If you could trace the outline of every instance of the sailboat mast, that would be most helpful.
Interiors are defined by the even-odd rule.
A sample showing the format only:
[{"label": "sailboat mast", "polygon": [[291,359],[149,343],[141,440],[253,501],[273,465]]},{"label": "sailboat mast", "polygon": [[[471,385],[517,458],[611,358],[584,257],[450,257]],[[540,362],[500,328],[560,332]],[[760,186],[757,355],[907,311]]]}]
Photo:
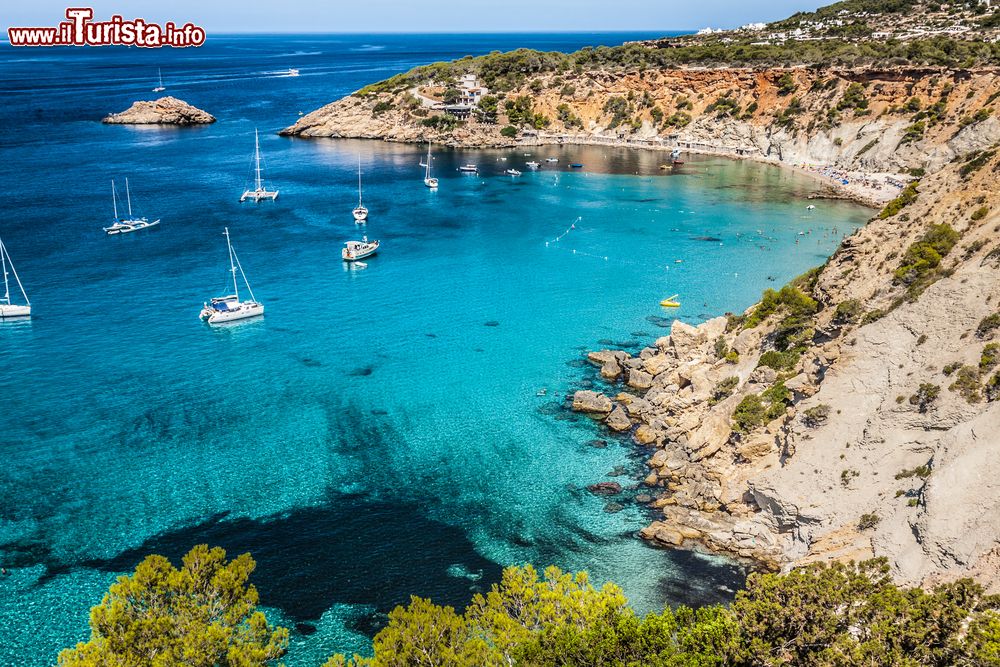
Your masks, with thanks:
[{"label": "sailboat mast", "polygon": [[428,150],[426,162],[425,178],[430,179],[431,170],[430,166],[431,160],[431,145],[429,141],[428,146]]},{"label": "sailboat mast", "polygon": [[4,299],[9,306],[10,304],[10,298],[8,281],[8,277],[6,257],[6,251],[1,239],[0,242],[0,262],[2,262],[2,267],[5,286],[5,290]]},{"label": "sailboat mast", "polygon": [[262,183],[260,162],[259,139],[259,134],[257,129],[255,127],[255,150],[256,172],[256,190],[258,191],[262,190]]},{"label": "sailboat mast", "polygon": [[162,90],[163,87],[162,78],[162,72],[160,68],[158,68],[158,74],[159,86]]},{"label": "sailboat mast", "polygon": [[0,255],[3,259],[3,269],[5,285],[5,299],[10,305],[10,298],[8,284],[8,276],[7,267],[9,264],[10,270],[14,276],[20,290],[25,301],[26,305],[30,306],[30,300],[29,300],[13,264],[10,260],[9,254],[1,239],[0,241]]},{"label": "sailboat mast", "polygon": [[230,239],[229,231],[227,226],[224,233],[227,239],[227,243],[231,267],[231,271],[234,285],[234,293],[237,299],[239,299],[238,289],[238,285],[236,277],[236,267],[234,259],[234,254]]},{"label": "sailboat mast", "polygon": [[118,221],[117,204],[116,192],[114,182],[112,178],[112,189],[113,201],[114,217],[115,221]]},{"label": "sailboat mast", "polygon": [[126,176],[126,187],[128,207],[129,218],[131,219],[133,216],[132,212],[130,195],[128,179]]},{"label": "sailboat mast", "polygon": [[358,207],[362,207],[362,192],[361,169],[361,159],[359,154],[358,161],[358,176],[359,196],[359,200]]}]

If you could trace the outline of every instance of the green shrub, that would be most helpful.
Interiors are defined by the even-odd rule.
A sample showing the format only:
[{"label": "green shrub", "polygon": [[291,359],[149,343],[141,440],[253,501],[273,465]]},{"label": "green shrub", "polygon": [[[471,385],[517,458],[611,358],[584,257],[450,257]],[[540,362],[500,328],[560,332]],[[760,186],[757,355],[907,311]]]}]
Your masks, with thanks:
[{"label": "green shrub", "polygon": [[983,389],[986,400],[992,402],[1000,398],[1000,372],[993,375],[985,384]]},{"label": "green shrub", "polygon": [[560,93],[560,97],[570,97],[574,95],[576,91],[575,86],[567,83],[561,88]]},{"label": "green shrub", "polygon": [[377,116],[382,114],[394,108],[394,104],[390,101],[383,100],[375,104],[372,110],[372,115]]},{"label": "green shrub", "polygon": [[874,310],[866,312],[864,316],[861,318],[860,327],[877,321],[885,316],[887,314],[881,309],[874,309]]},{"label": "green shrub", "polygon": [[959,233],[946,223],[932,225],[920,240],[910,245],[903,257],[900,266],[894,271],[894,282],[909,286],[919,282],[925,282],[940,264],[942,259],[950,252],[960,238]]},{"label": "green shrub", "polygon": [[687,126],[692,121],[692,116],[686,112],[678,111],[667,118],[664,122],[664,127],[671,127],[681,129]]},{"label": "green shrub", "polygon": [[778,86],[777,91],[780,96],[786,96],[794,93],[797,88],[794,78],[790,72],[785,72],[779,79],[777,83]]},{"label": "green shrub", "polygon": [[714,389],[709,399],[709,404],[714,405],[724,400],[732,395],[739,383],[739,378],[735,376],[729,376],[718,383]]},{"label": "green shrub", "polygon": [[767,409],[759,395],[755,394],[749,394],[742,399],[735,409],[732,416],[733,429],[742,433],[747,433],[764,424],[766,419]]},{"label": "green shrub", "polygon": [[864,93],[864,87],[861,83],[854,82],[849,85],[841,99],[837,105],[837,110],[862,110],[867,109],[869,103]]},{"label": "green shrub", "polygon": [[897,480],[918,477],[918,478],[925,479],[931,475],[931,468],[929,464],[924,464],[911,469],[905,469],[901,471],[893,477]]},{"label": "green shrub", "polygon": [[949,387],[949,391],[958,392],[968,403],[979,403],[982,399],[982,395],[980,391],[980,375],[978,369],[971,366],[963,366],[957,371],[955,380]]},{"label": "green shrub", "polygon": [[976,333],[978,337],[982,339],[987,337],[991,337],[996,329],[1000,327],[1000,312],[997,312],[986,317],[981,320],[977,327]]},{"label": "green shrub", "polygon": [[979,364],[979,369],[982,371],[987,371],[1000,363],[1000,344],[996,343],[989,343],[984,348],[982,352]]},{"label": "green shrub", "polygon": [[428,117],[421,121],[422,125],[442,131],[449,131],[464,123],[455,117],[445,114],[441,114]]},{"label": "green shrub", "polygon": [[800,351],[788,351],[784,352],[775,350],[769,350],[761,355],[758,362],[758,367],[763,366],[771,368],[777,371],[788,371],[793,369],[797,363],[801,355]]},{"label": "green shrub", "polygon": [[909,403],[917,407],[920,413],[926,413],[930,405],[940,396],[940,386],[929,383],[921,383],[915,393],[909,397]]},{"label": "green shrub", "polygon": [[803,412],[802,422],[809,428],[815,428],[825,421],[829,416],[831,409],[829,405],[823,404],[809,408]]},{"label": "green shrub", "polygon": [[507,125],[500,130],[501,137],[510,138],[515,138],[518,134],[518,129],[511,125]]},{"label": "green shrub", "polygon": [[996,149],[984,151],[975,151],[966,156],[963,164],[959,169],[959,173],[963,178],[967,178],[971,175],[975,173],[989,162],[995,154]]},{"label": "green shrub", "polygon": [[985,205],[975,210],[971,216],[972,221],[977,221],[982,219],[986,217],[989,212],[989,207]]},{"label": "green shrub", "polygon": [[919,181],[914,181],[905,186],[900,195],[886,204],[886,205],[878,215],[879,219],[886,219],[895,215],[907,206],[917,199],[919,193],[917,187]]},{"label": "green shrub", "polygon": [[880,521],[880,517],[874,513],[867,513],[862,515],[859,519],[857,527],[859,531],[864,531],[872,529],[876,527]]},{"label": "green shrub", "polygon": [[901,139],[900,144],[906,144],[911,143],[920,139],[923,137],[926,129],[926,125],[923,121],[919,121],[909,126],[905,131],[903,136]]},{"label": "green shrub", "polygon": [[811,317],[818,309],[818,303],[811,297],[798,288],[787,284],[778,291],[767,289],[763,292],[761,300],[748,317],[745,323],[745,328],[754,328],[763,322],[766,318],[782,309],[792,317]]},{"label": "green shrub", "polygon": [[841,472],[840,479],[841,483],[844,488],[848,487],[853,479],[860,476],[860,474],[858,471],[851,469],[846,469]]},{"label": "green shrub", "polygon": [[740,357],[738,352],[734,349],[730,349],[725,356],[725,360],[730,363],[738,363]]},{"label": "green shrub", "polygon": [[957,370],[962,367],[962,362],[952,362],[945,365],[942,369],[942,373],[946,376],[950,376]]},{"label": "green shrub", "polygon": [[728,345],[724,336],[720,336],[715,339],[713,346],[716,357],[721,359],[725,357],[729,350]]},{"label": "green shrub", "polygon": [[838,304],[835,310],[833,320],[839,324],[851,324],[857,321],[862,312],[862,305],[860,301],[856,299],[849,299]]},{"label": "green shrub", "polygon": [[738,115],[739,105],[736,99],[728,95],[725,95],[718,98],[707,106],[705,110],[706,113],[715,113],[718,118]]}]

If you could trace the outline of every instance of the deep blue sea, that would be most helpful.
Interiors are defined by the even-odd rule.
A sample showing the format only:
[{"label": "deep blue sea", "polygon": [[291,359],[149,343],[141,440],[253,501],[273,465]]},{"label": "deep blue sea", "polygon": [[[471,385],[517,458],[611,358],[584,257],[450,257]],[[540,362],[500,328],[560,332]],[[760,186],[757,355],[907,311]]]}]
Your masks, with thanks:
[{"label": "deep blue sea", "polygon": [[[636,352],[664,333],[673,315],[692,322],[749,306],[761,292],[821,263],[869,211],[843,202],[804,201],[817,185],[795,174],[748,162],[693,157],[673,174],[657,170],[662,154],[600,147],[474,152],[437,149],[433,167],[442,184],[436,193],[422,187],[421,147],[370,141],[296,140],[275,135],[299,116],[366,84],[425,62],[524,46],[562,51],[648,36],[619,34],[212,37],[204,48],[185,50],[17,50],[0,45],[0,231],[33,303],[32,321],[0,324],[0,563],[0,665],[52,665],[60,648],[88,638],[87,613],[115,578],[153,551],[176,558],[199,542],[252,553],[258,564],[254,579],[271,619],[294,629],[288,665],[316,666],[334,651],[365,651],[389,609],[416,594],[459,607],[497,579],[503,566],[528,562],[590,571],[596,580],[619,582],[639,610],[726,599],[741,582],[740,570],[714,558],[650,549],[633,536],[650,518],[625,495],[616,514],[584,487],[613,475],[628,488],[643,476],[643,453],[565,408],[566,393],[598,381],[582,359],[585,350],[614,345]],[[157,67],[170,93],[218,116],[214,126],[172,129],[101,125],[100,117],[153,95]],[[211,328],[197,319],[202,301],[227,291],[226,225],[266,317],[237,326]],[[364,171],[369,236],[382,239],[382,251],[362,269],[343,266],[339,247],[359,234],[352,220],[358,156]],[[158,228],[124,237],[106,237],[100,229],[111,220],[110,181],[129,177],[136,212],[163,220]],[[270,182],[281,194],[276,202],[240,205],[258,127]],[[504,168],[551,156],[560,160],[517,178],[502,175]],[[666,313],[657,302],[676,292],[683,307]],[[481,165],[478,177],[455,172],[466,161]],[[296,79],[275,74],[292,66],[302,71]]]}]

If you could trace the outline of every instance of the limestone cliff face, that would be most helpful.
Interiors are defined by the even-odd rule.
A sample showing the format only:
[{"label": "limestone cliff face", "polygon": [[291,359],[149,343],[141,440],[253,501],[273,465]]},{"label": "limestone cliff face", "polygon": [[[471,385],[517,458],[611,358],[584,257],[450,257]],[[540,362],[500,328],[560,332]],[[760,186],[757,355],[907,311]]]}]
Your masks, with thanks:
[{"label": "limestone cliff face", "polygon": [[106,124],[143,124],[186,125],[209,124],[215,122],[215,117],[208,113],[172,96],[166,96],[153,101],[138,101],[132,104],[130,108],[122,112],[110,115],[101,120]]},{"label": "limestone cliff face", "polygon": [[[373,138],[406,142],[428,141],[466,147],[508,146],[537,141],[585,141],[596,138],[665,139],[675,143],[737,149],[746,154],[791,163],[820,163],[878,172],[920,167],[935,171],[956,156],[1000,139],[1000,123],[992,115],[976,118],[975,113],[989,105],[1000,88],[1000,73],[994,70],[965,71],[903,68],[882,70],[760,69],[651,69],[639,72],[586,71],[578,74],[540,75],[519,89],[500,94],[500,113],[496,123],[484,124],[473,119],[448,131],[425,126],[422,121],[441,113],[427,109],[411,90],[346,97],[304,116],[281,133],[295,136]],[[503,102],[524,95],[532,99],[533,111],[548,122],[540,131],[523,129],[517,138],[505,138],[500,131],[507,123]]]}]

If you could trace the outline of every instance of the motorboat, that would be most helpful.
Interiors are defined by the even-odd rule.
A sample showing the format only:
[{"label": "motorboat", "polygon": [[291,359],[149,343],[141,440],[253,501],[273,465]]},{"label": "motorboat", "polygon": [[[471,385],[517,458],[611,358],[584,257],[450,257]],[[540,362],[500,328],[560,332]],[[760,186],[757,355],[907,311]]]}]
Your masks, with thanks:
[{"label": "motorboat", "polygon": [[523,173],[520,171],[512,168],[505,170],[505,174],[507,174],[513,176],[519,176]]},{"label": "motorboat", "polygon": [[361,241],[349,241],[345,242],[342,252],[342,260],[349,262],[353,262],[364,259],[373,255],[378,251],[381,242],[377,240],[369,242],[366,236],[363,236]]},{"label": "motorboat", "polygon": [[469,163],[458,167],[458,172],[469,173],[478,173],[478,166],[474,164]]}]

